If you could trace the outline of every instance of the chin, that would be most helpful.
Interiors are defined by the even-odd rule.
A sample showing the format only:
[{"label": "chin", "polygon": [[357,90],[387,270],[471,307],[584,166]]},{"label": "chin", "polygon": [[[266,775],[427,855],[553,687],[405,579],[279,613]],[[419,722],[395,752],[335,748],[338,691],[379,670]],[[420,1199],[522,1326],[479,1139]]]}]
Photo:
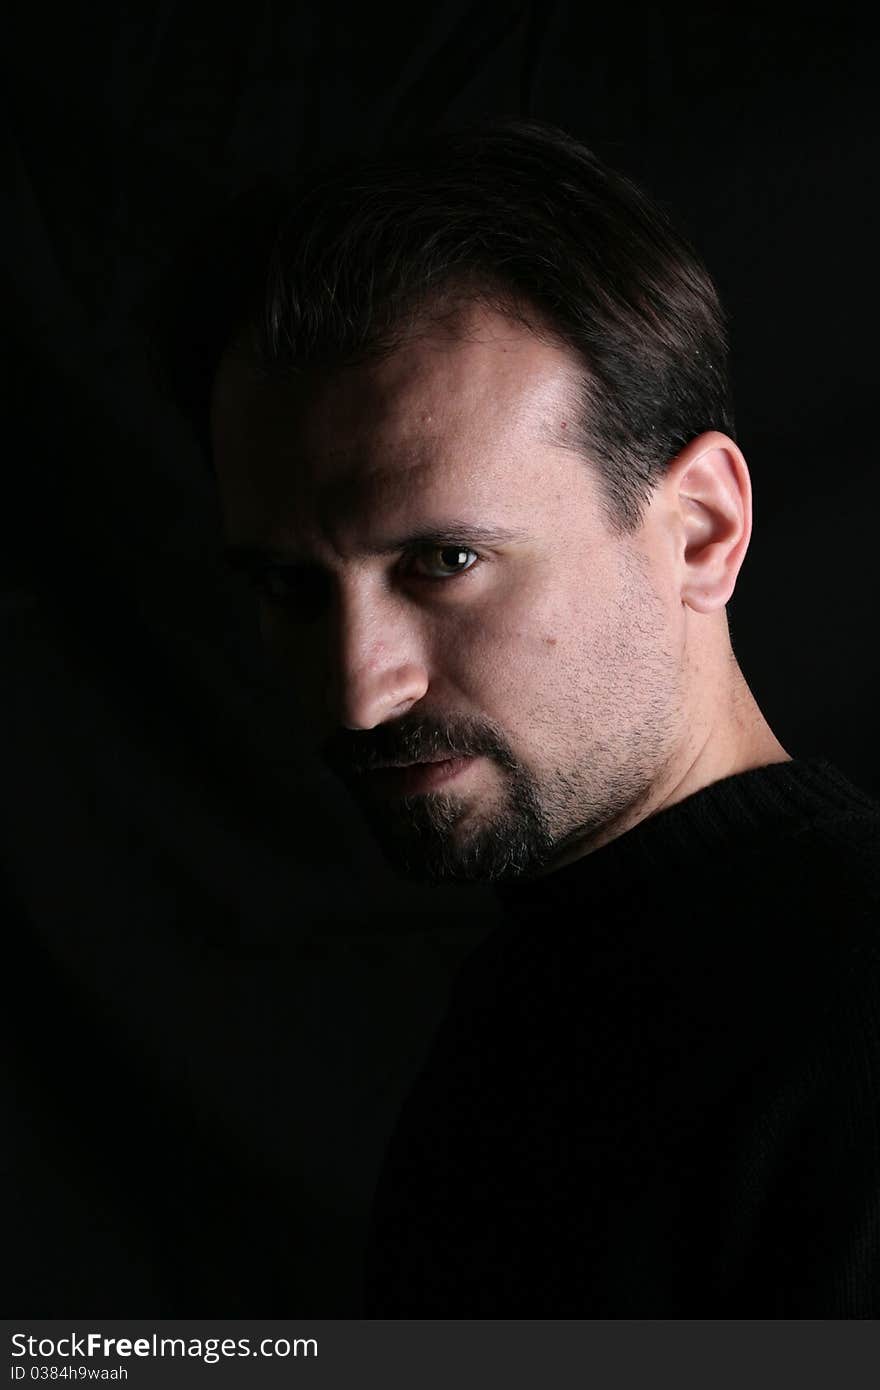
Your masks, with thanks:
[{"label": "chin", "polygon": [[552,857],[552,848],[542,836],[529,836],[495,824],[488,827],[459,826],[444,834],[412,835],[409,825],[404,836],[382,836],[382,847],[387,859],[400,874],[411,881],[441,883],[474,883],[495,884],[513,881],[536,874]]}]

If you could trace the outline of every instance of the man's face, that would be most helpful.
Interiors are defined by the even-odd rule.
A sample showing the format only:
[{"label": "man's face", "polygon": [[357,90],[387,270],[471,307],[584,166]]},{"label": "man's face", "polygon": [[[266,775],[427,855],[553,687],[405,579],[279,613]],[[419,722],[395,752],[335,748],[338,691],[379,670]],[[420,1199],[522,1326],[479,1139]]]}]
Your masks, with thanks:
[{"label": "man's face", "polygon": [[596,474],[588,461],[560,443],[575,426],[571,403],[578,365],[565,349],[542,342],[521,325],[485,308],[469,308],[454,322],[430,328],[383,361],[308,380],[262,382],[244,362],[229,355],[217,375],[213,408],[215,460],[230,543],[279,552],[266,577],[275,595],[260,600],[263,635],[290,673],[307,735],[357,798],[386,853],[406,874],[433,878],[506,879],[543,872],[566,849],[640,805],[671,758],[684,730],[684,630],[681,606],[648,523],[636,535],[616,539],[603,517]]}]

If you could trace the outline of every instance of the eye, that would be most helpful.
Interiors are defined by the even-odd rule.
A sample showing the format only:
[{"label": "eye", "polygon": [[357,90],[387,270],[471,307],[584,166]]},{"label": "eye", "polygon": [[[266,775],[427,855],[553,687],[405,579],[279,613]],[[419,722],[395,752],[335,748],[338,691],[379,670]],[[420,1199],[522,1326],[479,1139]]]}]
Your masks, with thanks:
[{"label": "eye", "polygon": [[302,618],[316,617],[326,602],[328,587],[326,576],[315,569],[293,566],[265,566],[254,577],[257,591],[264,601],[271,605],[284,608]]},{"label": "eye", "polygon": [[411,563],[417,574],[430,579],[446,579],[465,573],[479,561],[479,557],[474,551],[463,545],[454,544],[426,547],[414,557]]}]

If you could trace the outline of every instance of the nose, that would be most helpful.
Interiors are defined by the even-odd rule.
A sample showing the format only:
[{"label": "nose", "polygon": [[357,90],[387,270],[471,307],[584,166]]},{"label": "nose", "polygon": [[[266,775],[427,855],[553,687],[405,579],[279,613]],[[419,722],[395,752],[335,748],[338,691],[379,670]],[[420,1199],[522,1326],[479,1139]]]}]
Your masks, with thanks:
[{"label": "nose", "polygon": [[337,608],[336,632],[329,641],[329,669],[326,689],[328,712],[335,722],[350,730],[367,730],[389,720],[401,717],[427,692],[429,681],[418,624],[404,604],[382,601],[374,595],[340,597]]}]

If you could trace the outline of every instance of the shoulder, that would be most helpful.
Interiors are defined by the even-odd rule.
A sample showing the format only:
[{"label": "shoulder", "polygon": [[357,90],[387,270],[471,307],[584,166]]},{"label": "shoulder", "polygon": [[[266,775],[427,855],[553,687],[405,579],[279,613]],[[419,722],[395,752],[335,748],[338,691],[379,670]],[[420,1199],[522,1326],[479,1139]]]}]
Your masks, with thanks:
[{"label": "shoulder", "polygon": [[731,967],[732,996],[748,1000],[756,1029],[764,1022],[763,1038],[773,1040],[759,1069],[772,1092],[780,1077],[799,1080],[792,1090],[805,1105],[846,1112],[846,1128],[852,1134],[860,1116],[875,1134],[880,1104],[880,811],[868,802],[851,814],[818,817],[768,844],[753,859],[751,869],[731,885],[724,917],[728,939],[739,960]]},{"label": "shoulder", "polygon": [[741,889],[764,901],[768,908],[791,920],[792,930],[800,929],[804,948],[811,942],[844,951],[857,946],[869,947],[880,936],[880,815],[867,810],[861,814],[823,818],[808,823],[767,844],[752,857],[750,872],[742,876]]}]

